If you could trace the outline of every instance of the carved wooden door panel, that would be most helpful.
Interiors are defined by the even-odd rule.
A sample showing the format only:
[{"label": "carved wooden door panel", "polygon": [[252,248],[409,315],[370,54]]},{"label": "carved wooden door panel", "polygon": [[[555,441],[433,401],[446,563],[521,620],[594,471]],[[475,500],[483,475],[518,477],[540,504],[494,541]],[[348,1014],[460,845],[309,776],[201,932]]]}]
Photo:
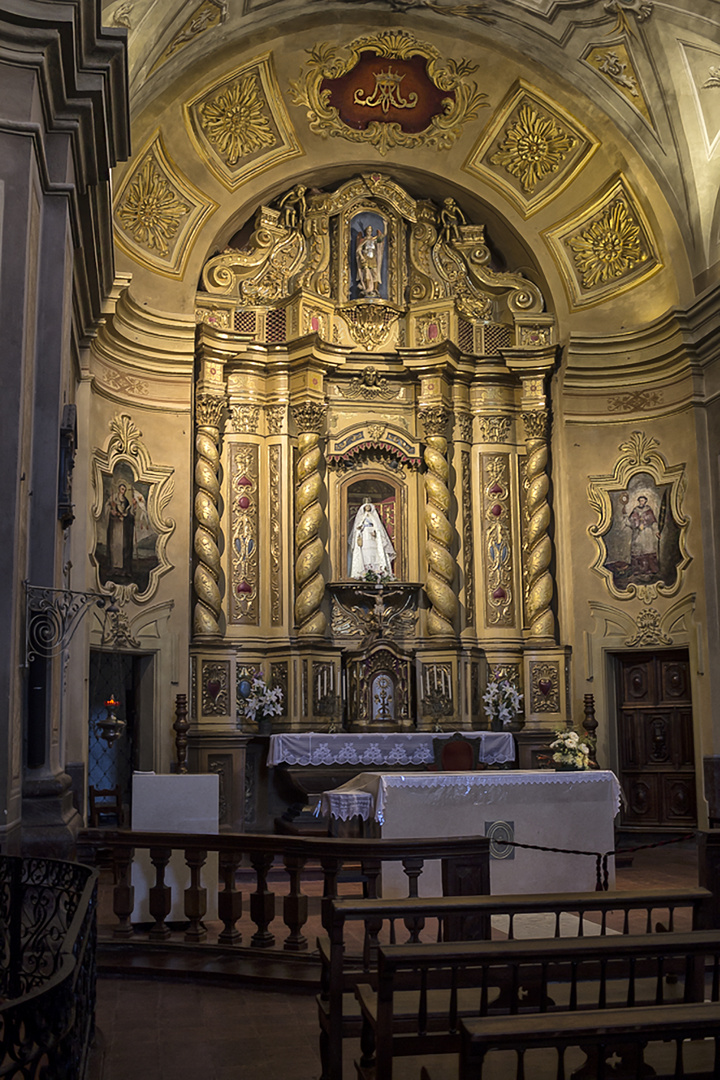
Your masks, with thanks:
[{"label": "carved wooden door panel", "polygon": [[618,657],[618,740],[620,779],[629,805],[621,811],[622,825],[661,828],[693,826],[697,823],[691,691],[687,651],[640,653]]}]

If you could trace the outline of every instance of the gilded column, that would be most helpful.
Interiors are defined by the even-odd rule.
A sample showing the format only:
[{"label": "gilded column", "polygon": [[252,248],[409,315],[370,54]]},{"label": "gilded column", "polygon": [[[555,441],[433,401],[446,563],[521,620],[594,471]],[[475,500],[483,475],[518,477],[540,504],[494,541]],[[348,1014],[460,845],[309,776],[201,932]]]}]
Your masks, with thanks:
[{"label": "gilded column", "polygon": [[454,530],[449,520],[450,496],[449,485],[449,465],[447,459],[448,442],[445,434],[450,414],[446,406],[436,405],[422,408],[419,415],[425,434],[424,460],[426,465],[425,484],[426,499],[425,518],[427,536],[426,553],[428,572],[425,589],[432,606],[428,615],[428,632],[433,636],[454,634],[457,608],[457,600],[453,586],[456,578],[456,561],[451,552]]},{"label": "gilded column", "polygon": [[296,584],[295,619],[299,635],[322,635],[326,628],[326,617],[321,608],[325,590],[325,581],[321,571],[325,550],[320,534],[324,516],[320,500],[323,482],[320,473],[323,455],[320,446],[320,438],[327,408],[323,403],[309,402],[294,406],[291,410],[299,432],[295,498],[296,514],[296,547],[295,580]]},{"label": "gilded column", "polygon": [[533,638],[555,639],[555,621],[551,606],[554,588],[554,582],[549,569],[552,556],[552,544],[549,534],[551,513],[548,501],[549,479],[547,471],[548,457],[548,412],[544,409],[522,412],[527,453],[526,470],[526,537],[525,541],[526,607],[530,633]]},{"label": "gilded column", "polygon": [[196,491],[194,508],[196,524],[194,542],[194,549],[197,561],[194,576],[194,587],[196,599],[193,622],[194,637],[215,637],[220,635],[221,596],[219,586],[221,564],[218,541],[220,528],[218,508],[220,486],[219,481],[219,443],[222,412],[225,406],[225,398],[217,395],[200,395],[196,401],[196,455],[195,478]]}]

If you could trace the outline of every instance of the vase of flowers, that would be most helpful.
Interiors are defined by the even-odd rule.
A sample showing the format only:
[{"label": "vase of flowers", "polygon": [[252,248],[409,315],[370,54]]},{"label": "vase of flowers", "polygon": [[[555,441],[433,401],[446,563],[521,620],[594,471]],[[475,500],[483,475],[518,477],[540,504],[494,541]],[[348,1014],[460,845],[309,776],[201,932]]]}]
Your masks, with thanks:
[{"label": "vase of flowers", "polygon": [[256,672],[252,679],[249,690],[245,698],[245,715],[251,720],[258,724],[258,733],[262,735],[270,735],[272,728],[272,717],[281,715],[283,694],[282,688],[278,686],[272,688],[268,687],[261,672]]},{"label": "vase of flowers", "polygon": [[590,769],[590,748],[586,742],[581,741],[581,737],[577,731],[570,729],[556,732],[556,738],[550,745],[550,749],[554,751],[551,760],[556,771],[584,771]]},{"label": "vase of flowers", "polygon": [[483,699],[486,715],[490,722],[490,730],[498,731],[505,730],[519,730],[525,725],[522,716],[522,708],[523,696],[512,681],[503,677],[496,671],[491,674]]}]

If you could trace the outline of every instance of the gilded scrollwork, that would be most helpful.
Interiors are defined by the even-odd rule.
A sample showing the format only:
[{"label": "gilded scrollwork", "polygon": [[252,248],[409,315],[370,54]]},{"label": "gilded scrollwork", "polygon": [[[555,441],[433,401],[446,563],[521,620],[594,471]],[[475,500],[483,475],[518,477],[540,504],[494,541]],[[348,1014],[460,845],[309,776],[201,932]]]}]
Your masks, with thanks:
[{"label": "gilded scrollwork", "polygon": [[244,404],[242,405],[231,405],[230,410],[230,424],[231,428],[235,433],[246,434],[257,434],[259,422],[260,409],[258,405]]},{"label": "gilded scrollwork", "polygon": [[465,412],[456,412],[455,416],[459,440],[465,442],[472,443],[473,439],[473,414]]},{"label": "gilded scrollwork", "polygon": [[470,451],[465,450],[461,451],[461,481],[463,525],[463,564],[465,595],[465,625],[470,626],[475,626],[475,588],[474,555],[473,504],[472,491],[472,472]]},{"label": "gilded scrollwork", "polygon": [[281,471],[282,457],[281,447],[276,444],[270,446],[268,463],[269,471],[270,515],[269,533],[270,537],[269,547],[270,551],[270,604],[272,625],[281,625],[283,616],[282,599],[282,524],[281,517],[282,475]]},{"label": "gilded scrollwork", "polygon": [[283,425],[286,413],[286,405],[274,405],[265,407],[265,413],[268,435],[278,435],[282,433]]},{"label": "gilded scrollwork", "polygon": [[[310,130],[324,138],[338,137],[375,146],[383,156],[395,146],[410,147],[428,146],[439,150],[448,149],[460,135],[465,125],[477,117],[478,110],[488,104],[486,96],[469,77],[477,67],[465,60],[448,59],[443,63],[433,46],[419,41],[409,32],[389,30],[359,38],[343,48],[327,42],[318,44],[311,52],[306,71],[290,88],[294,104],[305,108]],[[332,83],[363,67],[369,54],[390,62],[371,100],[354,100],[354,108],[365,106],[370,121],[359,128],[352,126],[341,105],[332,104]],[[420,100],[404,99],[405,104],[398,106],[405,64],[417,56],[426,61],[424,80],[429,91],[442,91],[445,95],[441,108],[429,112]],[[404,130],[402,118],[405,112],[418,113],[424,107],[422,130]],[[377,119],[374,113],[375,107],[380,111]]]},{"label": "gilded scrollwork", "polygon": [[337,309],[347,325],[350,335],[357,344],[367,349],[380,347],[386,343],[401,312],[389,305],[376,302],[371,304],[365,303],[352,304],[345,307]]},{"label": "gilded scrollwork", "polygon": [[348,398],[358,398],[368,400],[378,399],[385,400],[398,396],[398,391],[384,376],[379,375],[375,367],[369,366],[363,370],[362,375],[356,376],[346,385],[340,384],[339,388],[341,393]]},{"label": "gilded scrollwork", "polygon": [[214,144],[227,165],[234,166],[243,158],[257,151],[274,145],[277,140],[267,113],[267,104],[260,88],[257,75],[249,73],[232,81],[221,91],[206,100],[198,109],[199,122],[209,142]]},{"label": "gilded scrollwork", "polygon": [[230,663],[226,661],[202,661],[201,668],[201,717],[228,716],[230,705],[229,694],[230,672]]},{"label": "gilded scrollwork", "polygon": [[486,443],[507,443],[509,438],[512,420],[510,416],[501,414],[479,416],[478,421],[480,432],[480,441]]},{"label": "gilded scrollwork", "polygon": [[483,490],[483,518],[485,579],[485,614],[487,626],[513,627],[515,621],[515,607],[513,583],[513,551],[510,501],[509,458],[507,454],[483,455],[482,462]]},{"label": "gilded scrollwork", "polygon": [[311,433],[320,434],[323,430],[327,413],[327,405],[319,402],[304,402],[292,406],[292,415],[299,433]]},{"label": "gilded scrollwork", "polygon": [[447,426],[451,415],[449,409],[443,405],[433,405],[431,406],[425,406],[421,408],[418,415],[425,434],[426,438],[436,436],[444,438],[447,432]]},{"label": "gilded scrollwork", "polygon": [[233,443],[230,448],[231,518],[232,545],[231,550],[232,622],[256,625],[259,621],[258,501],[258,445],[244,445]]}]

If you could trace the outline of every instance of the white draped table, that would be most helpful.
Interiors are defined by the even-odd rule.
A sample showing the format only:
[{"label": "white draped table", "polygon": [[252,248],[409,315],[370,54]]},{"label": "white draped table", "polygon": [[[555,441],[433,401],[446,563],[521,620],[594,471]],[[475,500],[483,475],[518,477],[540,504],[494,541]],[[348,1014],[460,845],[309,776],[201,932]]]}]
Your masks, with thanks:
[{"label": "white draped table", "polygon": [[[377,734],[355,733],[324,733],[308,732],[279,734],[270,736],[267,764],[273,766],[283,764],[307,766],[329,765],[333,764],[371,766],[383,765],[394,766],[425,765],[434,763],[433,739],[438,738],[450,738],[453,733],[381,733]],[[479,761],[491,765],[512,762],[515,756],[514,741],[511,732],[462,731],[463,737],[480,740]]]},{"label": "white draped table", "polygon": [[[376,820],[381,827],[382,838],[425,838],[475,835],[497,837],[498,846],[491,854],[491,892],[495,894],[560,892],[594,890],[596,882],[596,861],[593,856],[513,848],[500,843],[503,837],[524,844],[577,851],[607,853],[614,849],[614,819],[620,807],[620,784],[611,771],[564,772],[519,770],[510,772],[406,773],[364,772],[344,785],[322,795],[320,811],[343,821],[358,815],[365,820]],[[408,894],[403,872],[392,867],[383,873],[383,893],[386,898]],[[430,864],[420,879],[421,895],[441,895],[440,865]],[[614,859],[609,859],[609,885],[614,887]]]}]

